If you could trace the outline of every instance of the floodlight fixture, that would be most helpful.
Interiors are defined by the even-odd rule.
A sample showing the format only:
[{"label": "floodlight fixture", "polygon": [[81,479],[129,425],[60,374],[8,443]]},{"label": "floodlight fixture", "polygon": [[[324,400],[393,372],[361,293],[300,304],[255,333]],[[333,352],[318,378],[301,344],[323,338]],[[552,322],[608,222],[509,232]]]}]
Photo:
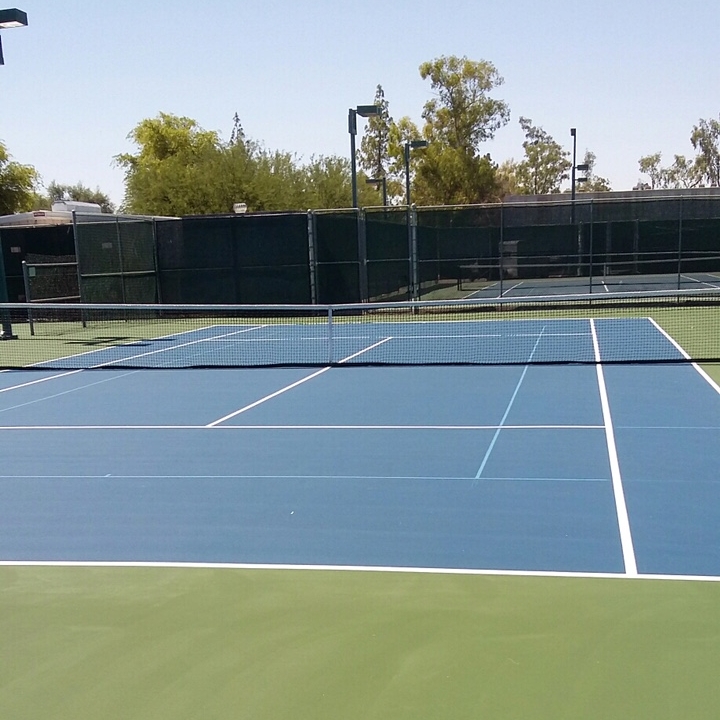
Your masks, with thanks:
[{"label": "floodlight fixture", "polygon": [[381,107],[376,104],[371,105],[360,105],[356,107],[356,113],[362,117],[368,117],[377,116],[381,114]]},{"label": "floodlight fixture", "polygon": [[11,9],[6,9],[0,10],[0,29],[4,29],[27,26],[28,24],[27,14],[23,11],[15,8]]}]

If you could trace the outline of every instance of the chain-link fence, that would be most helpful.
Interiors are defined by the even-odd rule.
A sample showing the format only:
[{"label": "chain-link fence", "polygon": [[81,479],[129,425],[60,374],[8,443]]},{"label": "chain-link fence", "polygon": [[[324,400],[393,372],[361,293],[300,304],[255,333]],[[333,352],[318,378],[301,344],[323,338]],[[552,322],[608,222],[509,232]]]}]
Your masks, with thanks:
[{"label": "chain-link fence", "polygon": [[[22,262],[35,267],[33,299],[79,296],[86,302],[121,303],[228,303],[257,304],[347,303],[386,300],[440,299],[517,294],[555,294],[583,290],[600,291],[720,285],[720,191],[689,191],[670,196],[594,197],[540,199],[479,206],[420,208],[399,207],[286,213],[188,217],[179,219],[74,214],[73,226],[0,229],[9,301],[24,301]],[[66,263],[77,262],[76,282]],[[40,269],[44,265],[62,264],[64,269]]]}]

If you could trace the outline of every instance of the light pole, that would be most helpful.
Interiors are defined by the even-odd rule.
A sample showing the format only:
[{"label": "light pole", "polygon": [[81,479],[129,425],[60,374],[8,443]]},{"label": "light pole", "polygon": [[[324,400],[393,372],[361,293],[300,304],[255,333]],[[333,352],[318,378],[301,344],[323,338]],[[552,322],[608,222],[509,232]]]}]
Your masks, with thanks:
[{"label": "light pole", "polygon": [[410,159],[411,149],[416,149],[428,147],[428,142],[424,140],[415,139],[417,140],[406,141],[404,145],[405,174],[406,194],[406,204],[409,208],[411,203],[410,192]]},{"label": "light pole", "polygon": [[[24,11],[14,8],[0,10],[0,29],[4,29],[27,26],[28,22],[27,15]],[[9,313],[3,311],[1,323],[0,340],[6,340],[17,339],[17,336],[13,334]],[[2,247],[0,244],[0,302],[8,302],[8,295],[4,264],[2,256]],[[1,40],[0,41],[0,65],[4,64]]]},{"label": "light pole", "polygon": [[357,185],[356,154],[355,139],[357,132],[357,116],[366,117],[377,116],[381,114],[381,107],[378,105],[360,105],[355,108],[350,108],[348,112],[348,130],[350,135],[351,173],[352,199],[352,208],[358,208]]},{"label": "light pole", "polygon": [[377,186],[381,186],[382,190],[382,199],[383,207],[387,207],[388,204],[387,199],[387,182],[385,176],[378,178],[370,178],[366,179],[366,184]]}]

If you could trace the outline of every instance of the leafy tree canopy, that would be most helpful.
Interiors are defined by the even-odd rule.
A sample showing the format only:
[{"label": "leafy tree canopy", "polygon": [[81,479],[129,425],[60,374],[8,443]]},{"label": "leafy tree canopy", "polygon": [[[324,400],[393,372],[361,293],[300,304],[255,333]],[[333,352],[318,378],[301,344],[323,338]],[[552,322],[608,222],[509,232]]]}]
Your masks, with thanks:
[{"label": "leafy tree canopy", "polygon": [[24,165],[12,160],[4,144],[0,141],[0,216],[17,212],[29,211],[33,208],[40,179],[36,169],[29,165]]}]

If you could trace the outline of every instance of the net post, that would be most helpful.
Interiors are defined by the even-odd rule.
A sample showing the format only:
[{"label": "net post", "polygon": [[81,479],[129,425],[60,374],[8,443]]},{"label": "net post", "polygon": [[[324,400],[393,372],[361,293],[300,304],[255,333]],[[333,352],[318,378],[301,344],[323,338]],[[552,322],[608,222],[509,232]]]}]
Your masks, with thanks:
[{"label": "net post", "polygon": [[29,269],[26,260],[22,260],[21,264],[22,266],[23,279],[25,295],[25,299],[28,304],[27,316],[29,325],[30,335],[34,337],[34,326],[31,305],[32,300],[31,295]]},{"label": "net post", "polygon": [[333,336],[333,310],[332,306],[328,306],[327,310],[328,324],[328,363],[332,366],[334,359]]},{"label": "net post", "polygon": [[[12,329],[10,312],[3,309],[0,313],[0,321],[1,327],[0,336],[0,340],[8,340],[19,339],[13,333]],[[8,303],[8,295],[3,253],[2,239],[0,236],[0,303]]]}]

